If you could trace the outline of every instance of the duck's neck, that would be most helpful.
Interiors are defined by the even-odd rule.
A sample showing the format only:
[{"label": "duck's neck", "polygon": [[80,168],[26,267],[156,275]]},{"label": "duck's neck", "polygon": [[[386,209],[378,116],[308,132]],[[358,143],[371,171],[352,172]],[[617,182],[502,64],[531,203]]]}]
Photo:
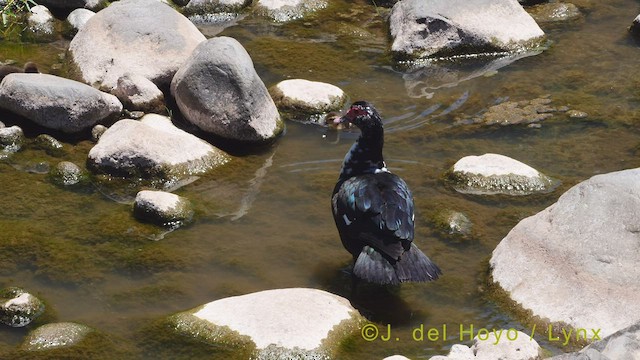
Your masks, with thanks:
[{"label": "duck's neck", "polygon": [[354,176],[371,173],[377,173],[383,171],[387,171],[382,152],[384,141],[383,129],[381,127],[374,129],[368,129],[362,133],[345,157],[339,179],[343,181]]}]

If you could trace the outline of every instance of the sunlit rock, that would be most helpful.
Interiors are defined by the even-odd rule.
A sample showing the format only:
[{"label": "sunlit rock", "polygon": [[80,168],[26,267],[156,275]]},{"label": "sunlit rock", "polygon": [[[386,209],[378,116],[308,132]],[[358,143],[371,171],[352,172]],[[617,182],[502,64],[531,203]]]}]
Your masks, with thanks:
[{"label": "sunlit rock", "polygon": [[570,353],[554,356],[546,360],[578,360],[597,359],[601,360],[628,359],[640,359],[640,322],[629,327],[621,330],[589,345],[577,352]]},{"label": "sunlit rock", "polygon": [[0,322],[11,327],[22,327],[27,325],[43,313],[45,307],[42,301],[31,294],[20,288],[15,287],[11,287],[0,290]]},{"label": "sunlit rock", "polygon": [[185,198],[168,192],[144,190],[137,193],[134,203],[133,212],[135,217],[141,220],[170,227],[177,227],[192,220],[194,212],[193,208],[189,200]]},{"label": "sunlit rock", "polygon": [[251,5],[252,1],[250,0],[190,0],[186,1],[182,0],[177,0],[179,3],[186,2],[186,6],[184,8],[184,13],[188,16],[198,15],[202,16],[208,14],[234,14],[239,12]]},{"label": "sunlit rock", "polygon": [[530,335],[513,329],[492,329],[486,335],[482,334],[477,336],[473,339],[474,343],[471,347],[465,345],[457,344],[452,346],[447,356],[433,356],[428,360],[494,360],[498,359],[519,360],[536,360],[540,359],[540,352],[541,348],[535,339],[531,339]]},{"label": "sunlit rock", "polygon": [[69,322],[63,322],[59,323],[52,323],[40,326],[28,334],[21,347],[26,351],[46,350],[72,346],[80,342],[93,330],[89,327],[85,325]]},{"label": "sunlit rock", "polygon": [[65,186],[70,186],[88,182],[88,174],[81,168],[77,165],[71,162],[66,161],[62,161],[52,168],[49,173],[51,181],[58,185]]},{"label": "sunlit rock", "polygon": [[40,42],[47,42],[55,40],[55,33],[54,22],[55,20],[48,8],[42,5],[37,5],[30,8],[30,12],[27,18],[28,26],[24,35],[33,40]]},{"label": "sunlit rock", "polygon": [[595,176],[574,186],[561,196],[556,203],[538,213],[519,222],[499,244],[493,252],[490,262],[493,280],[510,295],[511,299],[541,318],[554,322],[563,322],[572,327],[586,329],[587,335],[592,336],[591,329],[597,329],[601,338],[640,321],[640,303],[637,296],[640,291],[640,253],[638,249],[638,234],[640,230],[640,168]]},{"label": "sunlit rock", "polygon": [[71,35],[75,35],[86,23],[91,17],[95,15],[95,12],[83,8],[79,8],[74,10],[67,16],[66,21],[71,30],[69,31]]},{"label": "sunlit rock", "polygon": [[446,56],[504,52],[518,52],[538,46],[544,37],[544,33],[529,14],[514,0],[403,0],[394,5],[390,19],[390,29],[393,40],[391,48],[398,59],[405,60],[436,56]]},{"label": "sunlit rock", "polygon": [[393,355],[388,357],[387,357],[382,360],[410,360],[410,359],[401,355]]},{"label": "sunlit rock", "polygon": [[557,182],[533,168],[523,163],[503,155],[489,153],[481,156],[467,156],[457,161],[447,174],[447,181],[457,192],[484,195],[501,194],[512,195],[528,195],[533,193],[546,192],[553,190],[557,184]]},{"label": "sunlit rock", "polygon": [[186,18],[168,5],[155,0],[121,0],[113,3],[105,9],[95,14],[80,30],[70,43],[69,50],[72,60],[77,66],[81,77],[85,82],[94,86],[111,90],[117,85],[117,80],[125,74],[144,76],[159,86],[168,85],[178,68],[189,56],[198,44],[206,39],[198,29]]},{"label": "sunlit rock", "polygon": [[310,81],[302,79],[283,80],[269,89],[270,93],[278,109],[286,119],[294,120],[303,122],[320,123],[328,112],[341,110],[347,99],[346,94],[339,88],[333,85],[321,82]]},{"label": "sunlit rock", "polygon": [[241,142],[258,143],[272,140],[283,132],[284,126],[276,107],[264,84],[255,71],[252,60],[244,48],[237,40],[227,37],[216,37],[200,44],[176,74],[171,85],[171,91],[182,113],[187,120],[206,132],[213,134],[222,138]]},{"label": "sunlit rock", "polygon": [[119,115],[122,110],[122,104],[115,96],[102,92],[87,85],[73,80],[47,74],[14,73],[7,75],[0,85],[0,107],[8,110],[24,117],[43,127],[70,133],[78,132],[90,128],[102,120]]},{"label": "sunlit rock", "polygon": [[581,13],[577,6],[571,3],[559,2],[553,2],[551,3],[546,3],[537,5],[527,9],[528,12],[536,21],[541,23],[546,22],[556,22],[574,20],[581,17]]},{"label": "sunlit rock", "polygon": [[114,175],[132,177],[160,178],[164,179],[175,178],[182,178],[204,173],[229,161],[230,157],[225,153],[202,140],[174,126],[169,118],[158,115],[150,114],[143,117],[140,121],[128,119],[120,120],[104,132],[96,144],[90,151],[88,157],[88,165],[93,171]]},{"label": "sunlit rock", "polygon": [[337,349],[338,343],[348,337],[360,333],[359,328],[364,320],[345,298],[320,290],[297,288],[264,291],[222,299],[206,304],[195,309],[172,316],[171,321],[179,334],[190,336],[210,344],[217,345],[255,347],[255,358],[266,359],[320,359],[329,358]]},{"label": "sunlit rock", "polygon": [[162,92],[155,84],[145,77],[140,75],[124,75],[118,79],[116,88],[112,92],[123,104],[127,110],[138,111],[142,111],[150,113],[154,113],[161,112],[165,109],[164,96]]},{"label": "sunlit rock", "polygon": [[309,13],[325,8],[329,3],[325,0],[259,0],[256,6],[257,12],[272,19],[277,22],[286,22],[302,18]]}]

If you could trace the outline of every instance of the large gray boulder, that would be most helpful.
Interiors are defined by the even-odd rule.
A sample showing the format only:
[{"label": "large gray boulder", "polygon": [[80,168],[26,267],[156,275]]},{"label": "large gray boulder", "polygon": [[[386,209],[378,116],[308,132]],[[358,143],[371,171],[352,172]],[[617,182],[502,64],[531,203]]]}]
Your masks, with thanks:
[{"label": "large gray boulder", "polygon": [[638,235],[640,228],[640,168],[595,176],[574,186],[560,197],[557,202],[535,215],[520,221],[500,243],[494,251],[490,261],[493,279],[516,302],[536,315],[554,322],[563,322],[573,327],[585,329],[590,341],[594,329],[601,338],[640,321],[640,303],[637,298],[640,291],[640,253],[638,249]]},{"label": "large gray boulder", "polygon": [[360,333],[359,327],[366,321],[351,305],[347,299],[321,290],[300,288],[289,288],[263,291],[245,295],[226,298],[208,303],[195,309],[172,316],[171,321],[178,332],[211,344],[235,344],[244,347],[255,348],[255,358],[266,359],[328,359],[342,340]]},{"label": "large gray boulder", "polygon": [[234,39],[227,37],[216,37],[200,44],[176,74],[171,84],[171,91],[182,113],[186,119],[204,131],[226,139],[244,142],[262,142],[272,140],[283,132],[284,126],[276,107],[264,84],[255,71],[252,60],[242,45]]},{"label": "large gray boulder", "polygon": [[390,29],[393,40],[391,50],[401,59],[411,59],[435,56],[446,56],[475,53],[514,52],[537,46],[545,34],[532,18],[516,0],[402,0],[394,5],[390,18]]},{"label": "large gray boulder", "polygon": [[159,177],[165,179],[181,178],[203,173],[228,162],[230,158],[227,154],[191,134],[179,129],[172,124],[169,118],[154,114],[144,115],[140,121],[128,119],[118,121],[105,132],[88,154],[88,165],[92,170],[113,175],[133,177]]},{"label": "large gray boulder", "polygon": [[123,0],[115,2],[89,19],[72,40],[69,49],[72,59],[79,71],[79,75],[86,83],[109,90],[115,87],[119,78],[126,74],[144,76],[159,86],[168,85],[178,68],[187,58],[196,46],[205,39],[198,29],[186,18],[168,5],[156,0]]},{"label": "large gray boulder", "polygon": [[0,107],[22,116],[44,127],[70,133],[78,132],[91,127],[102,120],[119,115],[122,110],[122,104],[115,96],[102,92],[87,85],[76,81],[48,74],[13,73],[6,76],[0,85]]},{"label": "large gray boulder", "polygon": [[547,360],[633,360],[640,359],[640,323],[637,323],[591,344],[579,351],[555,356]]}]

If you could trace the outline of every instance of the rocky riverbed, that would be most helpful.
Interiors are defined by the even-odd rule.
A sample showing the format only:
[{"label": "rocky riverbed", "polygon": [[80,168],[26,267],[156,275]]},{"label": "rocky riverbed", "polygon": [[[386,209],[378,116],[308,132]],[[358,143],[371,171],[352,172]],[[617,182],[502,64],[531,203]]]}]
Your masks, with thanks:
[{"label": "rocky riverbed", "polygon": [[[418,1],[185,1],[123,0],[112,3],[46,0],[32,10],[21,38],[0,38],[1,81],[0,86],[0,278],[1,358],[55,358],[79,356],[92,359],[223,358],[450,359],[572,359],[587,355],[613,359],[637,356],[637,277],[634,269],[637,237],[638,127],[636,5],[633,1],[521,4],[515,1]],[[416,241],[445,272],[437,282],[389,288],[364,286],[354,292],[345,270],[351,258],[341,245],[330,215],[329,198],[344,155],[358,131],[327,126],[336,112],[359,98],[373,102],[385,118],[387,165],[409,183],[416,201]],[[39,74],[28,73],[28,61],[36,62]]]}]

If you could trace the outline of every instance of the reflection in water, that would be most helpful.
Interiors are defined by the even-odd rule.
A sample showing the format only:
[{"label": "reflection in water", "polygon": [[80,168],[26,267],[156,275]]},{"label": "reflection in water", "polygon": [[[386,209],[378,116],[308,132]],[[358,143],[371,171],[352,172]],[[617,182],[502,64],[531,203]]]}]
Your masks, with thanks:
[{"label": "reflection in water", "polygon": [[250,185],[245,194],[240,201],[240,205],[237,211],[233,215],[232,213],[231,221],[237,220],[241,218],[247,214],[252,205],[260,191],[261,186],[267,173],[267,170],[272,166],[273,162],[274,152],[270,157],[266,159],[263,165],[257,171],[256,169],[255,175],[249,182]]}]

